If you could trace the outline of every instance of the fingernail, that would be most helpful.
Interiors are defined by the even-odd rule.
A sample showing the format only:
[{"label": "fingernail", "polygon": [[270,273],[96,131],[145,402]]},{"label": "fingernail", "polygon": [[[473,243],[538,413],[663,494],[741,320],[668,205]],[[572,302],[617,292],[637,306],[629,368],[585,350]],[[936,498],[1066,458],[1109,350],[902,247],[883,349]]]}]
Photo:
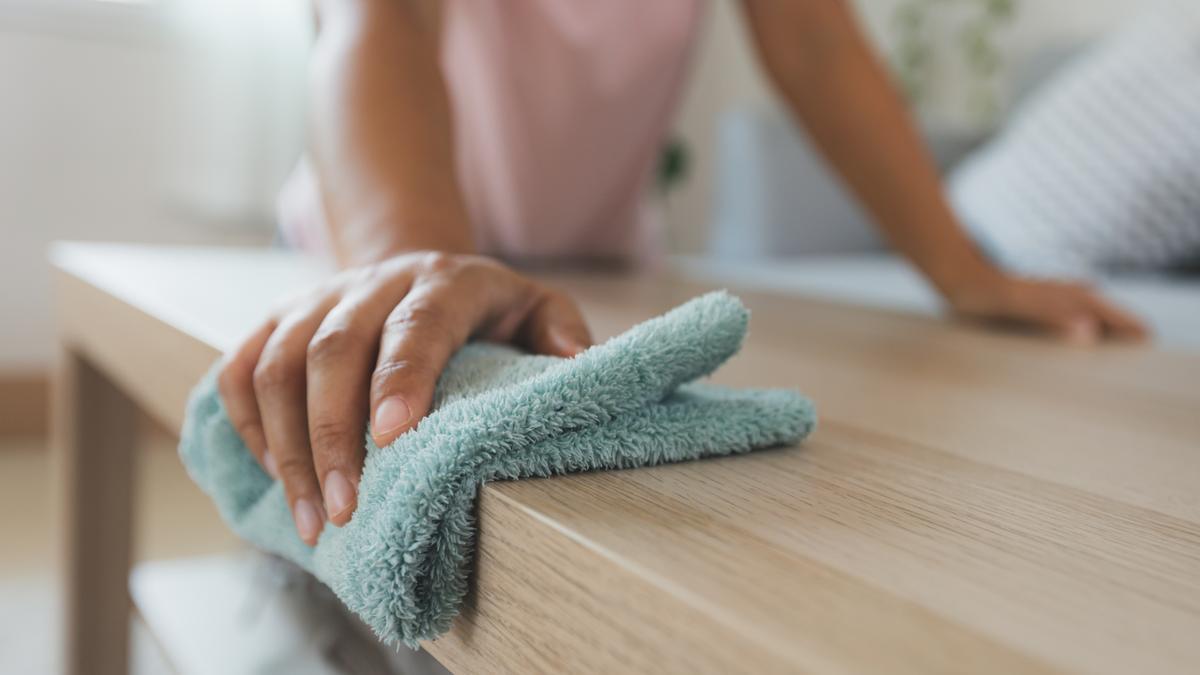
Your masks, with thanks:
[{"label": "fingernail", "polygon": [[268,450],[264,450],[263,459],[263,465],[267,473],[274,479],[278,480],[279,477],[277,465],[272,453]]},{"label": "fingernail", "polygon": [[326,474],[324,485],[326,508],[331,518],[340,515],[352,507],[356,496],[354,487],[351,483],[340,471],[335,469]]},{"label": "fingernail", "polygon": [[310,500],[301,498],[296,502],[293,510],[295,523],[297,531],[301,538],[310,544],[314,543],[321,530],[324,519],[318,509]]},{"label": "fingernail", "polygon": [[376,407],[373,427],[375,435],[387,434],[396,430],[409,422],[411,417],[410,409],[403,399],[397,396],[387,398]]}]

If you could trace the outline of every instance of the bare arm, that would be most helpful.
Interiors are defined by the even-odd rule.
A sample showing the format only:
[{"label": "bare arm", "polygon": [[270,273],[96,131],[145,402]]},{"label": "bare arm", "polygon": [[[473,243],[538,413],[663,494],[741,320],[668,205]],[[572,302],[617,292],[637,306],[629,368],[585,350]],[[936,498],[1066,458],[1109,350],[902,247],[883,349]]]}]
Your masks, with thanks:
[{"label": "bare arm", "polygon": [[374,262],[399,251],[425,249],[464,253],[473,251],[469,221],[457,183],[449,105],[439,65],[439,9],[435,3],[398,0],[320,0],[316,5],[319,29],[312,64],[311,103],[311,149],[339,260],[344,264]]},{"label": "bare arm", "polygon": [[1039,283],[1009,277],[986,260],[966,235],[944,199],[938,174],[901,100],[858,27],[852,11],[845,0],[744,0],[745,13],[763,64],[785,101],[894,246],[916,264],[955,309],[973,315],[1017,320],[1047,328],[1069,338],[1087,341],[1105,335],[1140,336],[1143,330],[1137,321],[1078,285],[1057,283]]},{"label": "bare arm", "polygon": [[571,299],[494,261],[472,254],[471,230],[456,179],[449,107],[438,61],[438,22],[430,4],[407,0],[319,0],[319,33],[313,65],[311,148],[339,260],[346,269],[276,311],[225,358],[218,384],[231,420],[245,444],[267,472],[282,482],[299,537],[312,546],[328,522],[340,526],[349,521],[357,505],[357,488],[364,461],[363,428],[369,419],[373,440],[382,448],[416,425],[430,409],[437,378],[456,350],[473,337],[518,344],[535,352],[570,357],[591,343],[586,325]]}]

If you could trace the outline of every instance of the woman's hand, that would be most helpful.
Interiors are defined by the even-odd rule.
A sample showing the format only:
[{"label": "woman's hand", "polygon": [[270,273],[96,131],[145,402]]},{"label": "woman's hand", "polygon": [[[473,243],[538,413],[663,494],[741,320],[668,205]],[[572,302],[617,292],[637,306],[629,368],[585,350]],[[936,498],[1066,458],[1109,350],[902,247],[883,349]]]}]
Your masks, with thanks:
[{"label": "woman's hand", "polygon": [[416,252],[344,271],[279,311],[228,355],[219,375],[219,388],[231,420],[243,440],[268,473],[282,481],[299,535],[313,546],[327,519],[338,526],[348,522],[356,506],[358,483],[364,459],[363,426],[369,415],[374,442],[381,448],[418,423],[429,410],[437,379],[453,353],[471,338],[514,343],[538,353],[570,357],[590,346],[589,330],[572,300],[485,257]]},{"label": "woman's hand", "polygon": [[943,293],[956,311],[971,317],[1015,322],[1047,331],[1065,341],[1084,345],[1093,344],[1107,338],[1131,340],[1145,339],[1148,330],[1137,318],[1103,298],[1086,285],[1074,283],[1028,280],[996,273],[988,275],[985,281],[956,285]]}]

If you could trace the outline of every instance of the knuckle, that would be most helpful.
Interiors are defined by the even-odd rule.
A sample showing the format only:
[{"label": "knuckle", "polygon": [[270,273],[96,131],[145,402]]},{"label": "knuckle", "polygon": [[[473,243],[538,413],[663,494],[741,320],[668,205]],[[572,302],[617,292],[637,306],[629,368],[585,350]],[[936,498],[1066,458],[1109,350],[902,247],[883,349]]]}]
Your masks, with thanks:
[{"label": "knuckle", "polygon": [[243,417],[232,421],[235,429],[241,439],[246,442],[258,437],[261,432],[261,426],[257,419],[247,417]]},{"label": "knuckle", "polygon": [[333,454],[346,444],[348,440],[353,438],[355,433],[349,425],[334,419],[323,419],[313,421],[310,430],[310,439],[314,452],[314,457]]},{"label": "knuckle", "polygon": [[355,280],[355,285],[368,285],[379,282],[386,279],[394,273],[390,266],[383,264],[372,264],[360,268],[359,273]]},{"label": "knuckle", "polygon": [[293,455],[285,455],[276,458],[276,465],[281,476],[291,492],[298,494],[306,493],[309,485],[314,477],[311,463],[302,457]]},{"label": "knuckle", "polygon": [[519,280],[521,277],[502,263],[493,259],[480,256],[473,256],[460,260],[460,268],[459,275],[480,282],[489,282],[510,283],[514,280]]},{"label": "knuckle", "polygon": [[253,386],[257,393],[269,392],[286,387],[297,381],[297,374],[295,369],[281,359],[275,358],[265,358],[256,367],[253,374]]},{"label": "knuckle", "polygon": [[342,289],[356,285],[371,277],[374,265],[367,265],[365,266],[353,267],[345,269],[335,274],[326,284],[332,288]]},{"label": "knuckle", "polygon": [[394,259],[382,262],[364,265],[346,270],[342,273],[343,277],[342,289],[346,290],[358,287],[372,285],[386,279],[397,272],[397,266]]},{"label": "knuckle", "polygon": [[401,380],[418,379],[432,376],[433,370],[430,365],[419,360],[404,359],[389,362],[382,365],[373,372],[371,379],[371,391],[378,397],[393,390],[397,382]]},{"label": "knuckle", "polygon": [[342,359],[355,350],[360,345],[360,339],[355,333],[347,328],[340,327],[331,329],[322,329],[312,338],[307,347],[306,358],[309,363],[326,363]]},{"label": "knuckle", "polygon": [[459,264],[456,256],[440,251],[430,251],[422,255],[421,266],[425,272],[435,275],[440,275],[453,272],[458,268]]},{"label": "knuckle", "polygon": [[434,305],[421,303],[398,307],[388,319],[385,325],[385,330],[398,333],[419,333],[425,339],[444,340],[453,339],[454,333],[447,315],[445,311]]},{"label": "knuckle", "polygon": [[404,271],[410,272],[419,266],[425,254],[418,251],[413,251],[399,254],[393,257],[389,258],[378,264],[381,268],[385,268],[391,272]]}]

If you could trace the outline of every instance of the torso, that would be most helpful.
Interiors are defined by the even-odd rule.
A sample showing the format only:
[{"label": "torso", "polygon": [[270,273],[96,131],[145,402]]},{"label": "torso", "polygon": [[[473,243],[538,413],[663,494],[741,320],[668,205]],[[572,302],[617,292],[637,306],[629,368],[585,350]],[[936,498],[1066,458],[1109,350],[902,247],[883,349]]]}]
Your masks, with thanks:
[{"label": "torso", "polygon": [[[582,2],[577,0],[448,0],[443,7],[442,64],[454,117],[458,171],[480,251],[511,259],[611,258],[636,259],[654,256],[657,232],[646,200],[650,180],[678,99],[701,16],[700,0]],[[283,219],[288,219],[285,190]]]}]

